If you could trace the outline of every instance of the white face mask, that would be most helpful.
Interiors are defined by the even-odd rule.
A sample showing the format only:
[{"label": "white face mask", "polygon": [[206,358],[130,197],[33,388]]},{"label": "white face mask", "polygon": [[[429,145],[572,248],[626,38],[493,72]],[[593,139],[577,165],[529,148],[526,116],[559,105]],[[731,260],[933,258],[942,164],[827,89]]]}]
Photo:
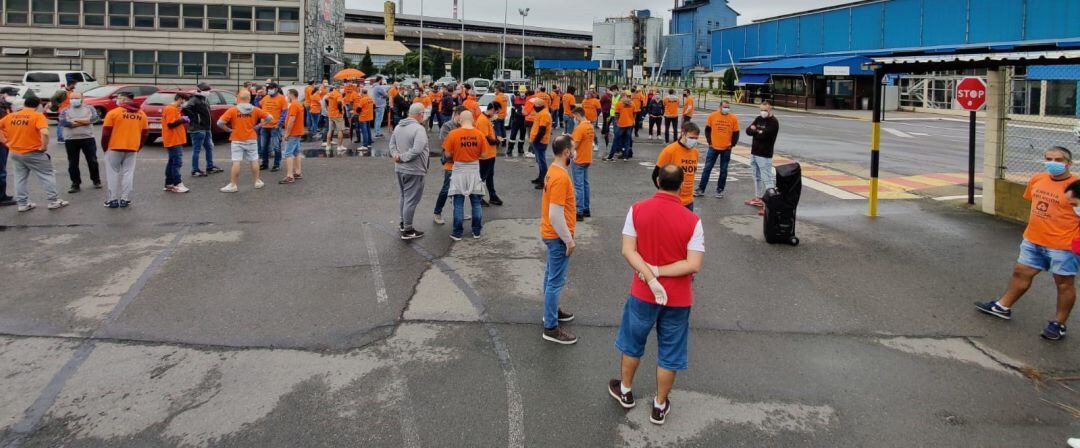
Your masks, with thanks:
[{"label": "white face mask", "polygon": [[692,149],[697,149],[699,142],[697,139],[693,139],[687,138],[684,144],[687,148]]},{"label": "white face mask", "polygon": [[1073,207],[1074,213],[1076,213],[1079,217],[1080,215],[1080,206],[1076,206],[1078,207]]},{"label": "white face mask", "polygon": [[766,111],[762,111],[761,110],[760,115],[763,118],[767,118],[771,115],[770,112]]}]

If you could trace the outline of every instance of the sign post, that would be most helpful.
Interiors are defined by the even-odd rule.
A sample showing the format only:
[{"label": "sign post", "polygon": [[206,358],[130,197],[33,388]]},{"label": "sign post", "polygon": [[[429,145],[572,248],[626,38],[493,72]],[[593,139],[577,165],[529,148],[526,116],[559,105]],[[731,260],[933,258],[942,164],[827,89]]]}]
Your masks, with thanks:
[{"label": "sign post", "polygon": [[967,77],[957,83],[954,97],[957,104],[963,109],[969,111],[969,143],[968,166],[968,205],[975,205],[975,172],[976,118],[977,110],[981,109],[986,103],[987,89],[985,82],[979,77]]}]

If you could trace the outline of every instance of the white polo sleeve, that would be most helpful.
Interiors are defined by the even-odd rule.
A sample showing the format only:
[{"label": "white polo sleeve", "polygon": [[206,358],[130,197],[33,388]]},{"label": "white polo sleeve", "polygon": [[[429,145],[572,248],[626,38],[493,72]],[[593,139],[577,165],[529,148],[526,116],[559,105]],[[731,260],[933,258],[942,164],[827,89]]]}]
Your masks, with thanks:
[{"label": "white polo sleeve", "polygon": [[627,215],[623,226],[622,235],[636,238],[638,236],[633,220],[633,208],[630,208]]},{"label": "white polo sleeve", "polygon": [[703,253],[705,252],[704,239],[703,226],[699,218],[691,238],[687,246],[688,251],[694,251]]}]

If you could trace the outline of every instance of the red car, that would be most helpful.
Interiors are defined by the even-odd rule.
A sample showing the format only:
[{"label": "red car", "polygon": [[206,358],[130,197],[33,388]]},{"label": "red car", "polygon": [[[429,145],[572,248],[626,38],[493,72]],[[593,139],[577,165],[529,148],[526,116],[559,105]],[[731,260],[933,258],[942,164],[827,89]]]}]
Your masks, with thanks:
[{"label": "red car", "polygon": [[[164,107],[173,102],[176,94],[180,92],[194,94],[195,89],[187,89],[179,90],[171,89],[169,90],[160,90],[148,98],[142,104],[141,108],[148,117],[149,127],[149,134],[147,138],[147,144],[155,142],[161,135],[161,117]],[[222,90],[212,90],[207,93],[207,101],[210,105],[212,122],[212,133],[215,138],[228,134],[216,124],[218,120],[230,107],[236,104],[236,97],[234,93]]]},{"label": "red car", "polygon": [[115,101],[117,94],[124,92],[132,93],[136,104],[141,104],[149,97],[158,91],[158,87],[151,85],[108,85],[95,88],[84,92],[84,105],[94,107],[100,119],[104,118],[105,114],[117,107]]}]

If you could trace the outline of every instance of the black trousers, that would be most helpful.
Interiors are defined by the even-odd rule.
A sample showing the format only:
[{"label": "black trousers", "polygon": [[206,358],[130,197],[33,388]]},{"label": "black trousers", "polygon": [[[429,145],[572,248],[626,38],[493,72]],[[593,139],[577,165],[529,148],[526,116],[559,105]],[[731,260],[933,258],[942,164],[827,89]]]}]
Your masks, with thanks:
[{"label": "black trousers", "polygon": [[68,170],[71,182],[73,186],[80,186],[82,182],[79,164],[81,152],[86,160],[91,181],[96,185],[101,185],[100,171],[97,156],[97,148],[95,139],[91,138],[83,138],[79,139],[69,139],[64,142],[68,160]]},{"label": "black trousers", "polygon": [[495,164],[497,157],[485,160],[483,159],[479,160],[480,175],[482,180],[484,181],[488,190],[489,201],[500,201],[499,197],[496,192],[494,182]]},{"label": "black trousers", "polygon": [[664,117],[664,133],[665,143],[669,142],[669,131],[672,130],[674,131],[674,140],[679,140],[678,117]]},{"label": "black trousers", "polygon": [[634,137],[638,137],[641,129],[643,125],[643,121],[645,116],[645,111],[640,111],[635,114]]},{"label": "black trousers", "polygon": [[610,127],[612,118],[609,113],[603,113],[601,117],[603,121],[602,129],[601,133],[604,135],[605,146],[610,146]]},{"label": "black trousers", "polygon": [[[654,135],[659,136],[661,131],[663,116],[653,116],[649,115],[649,125],[648,132],[650,136]],[[655,127],[655,134],[654,133],[653,128]]]}]

